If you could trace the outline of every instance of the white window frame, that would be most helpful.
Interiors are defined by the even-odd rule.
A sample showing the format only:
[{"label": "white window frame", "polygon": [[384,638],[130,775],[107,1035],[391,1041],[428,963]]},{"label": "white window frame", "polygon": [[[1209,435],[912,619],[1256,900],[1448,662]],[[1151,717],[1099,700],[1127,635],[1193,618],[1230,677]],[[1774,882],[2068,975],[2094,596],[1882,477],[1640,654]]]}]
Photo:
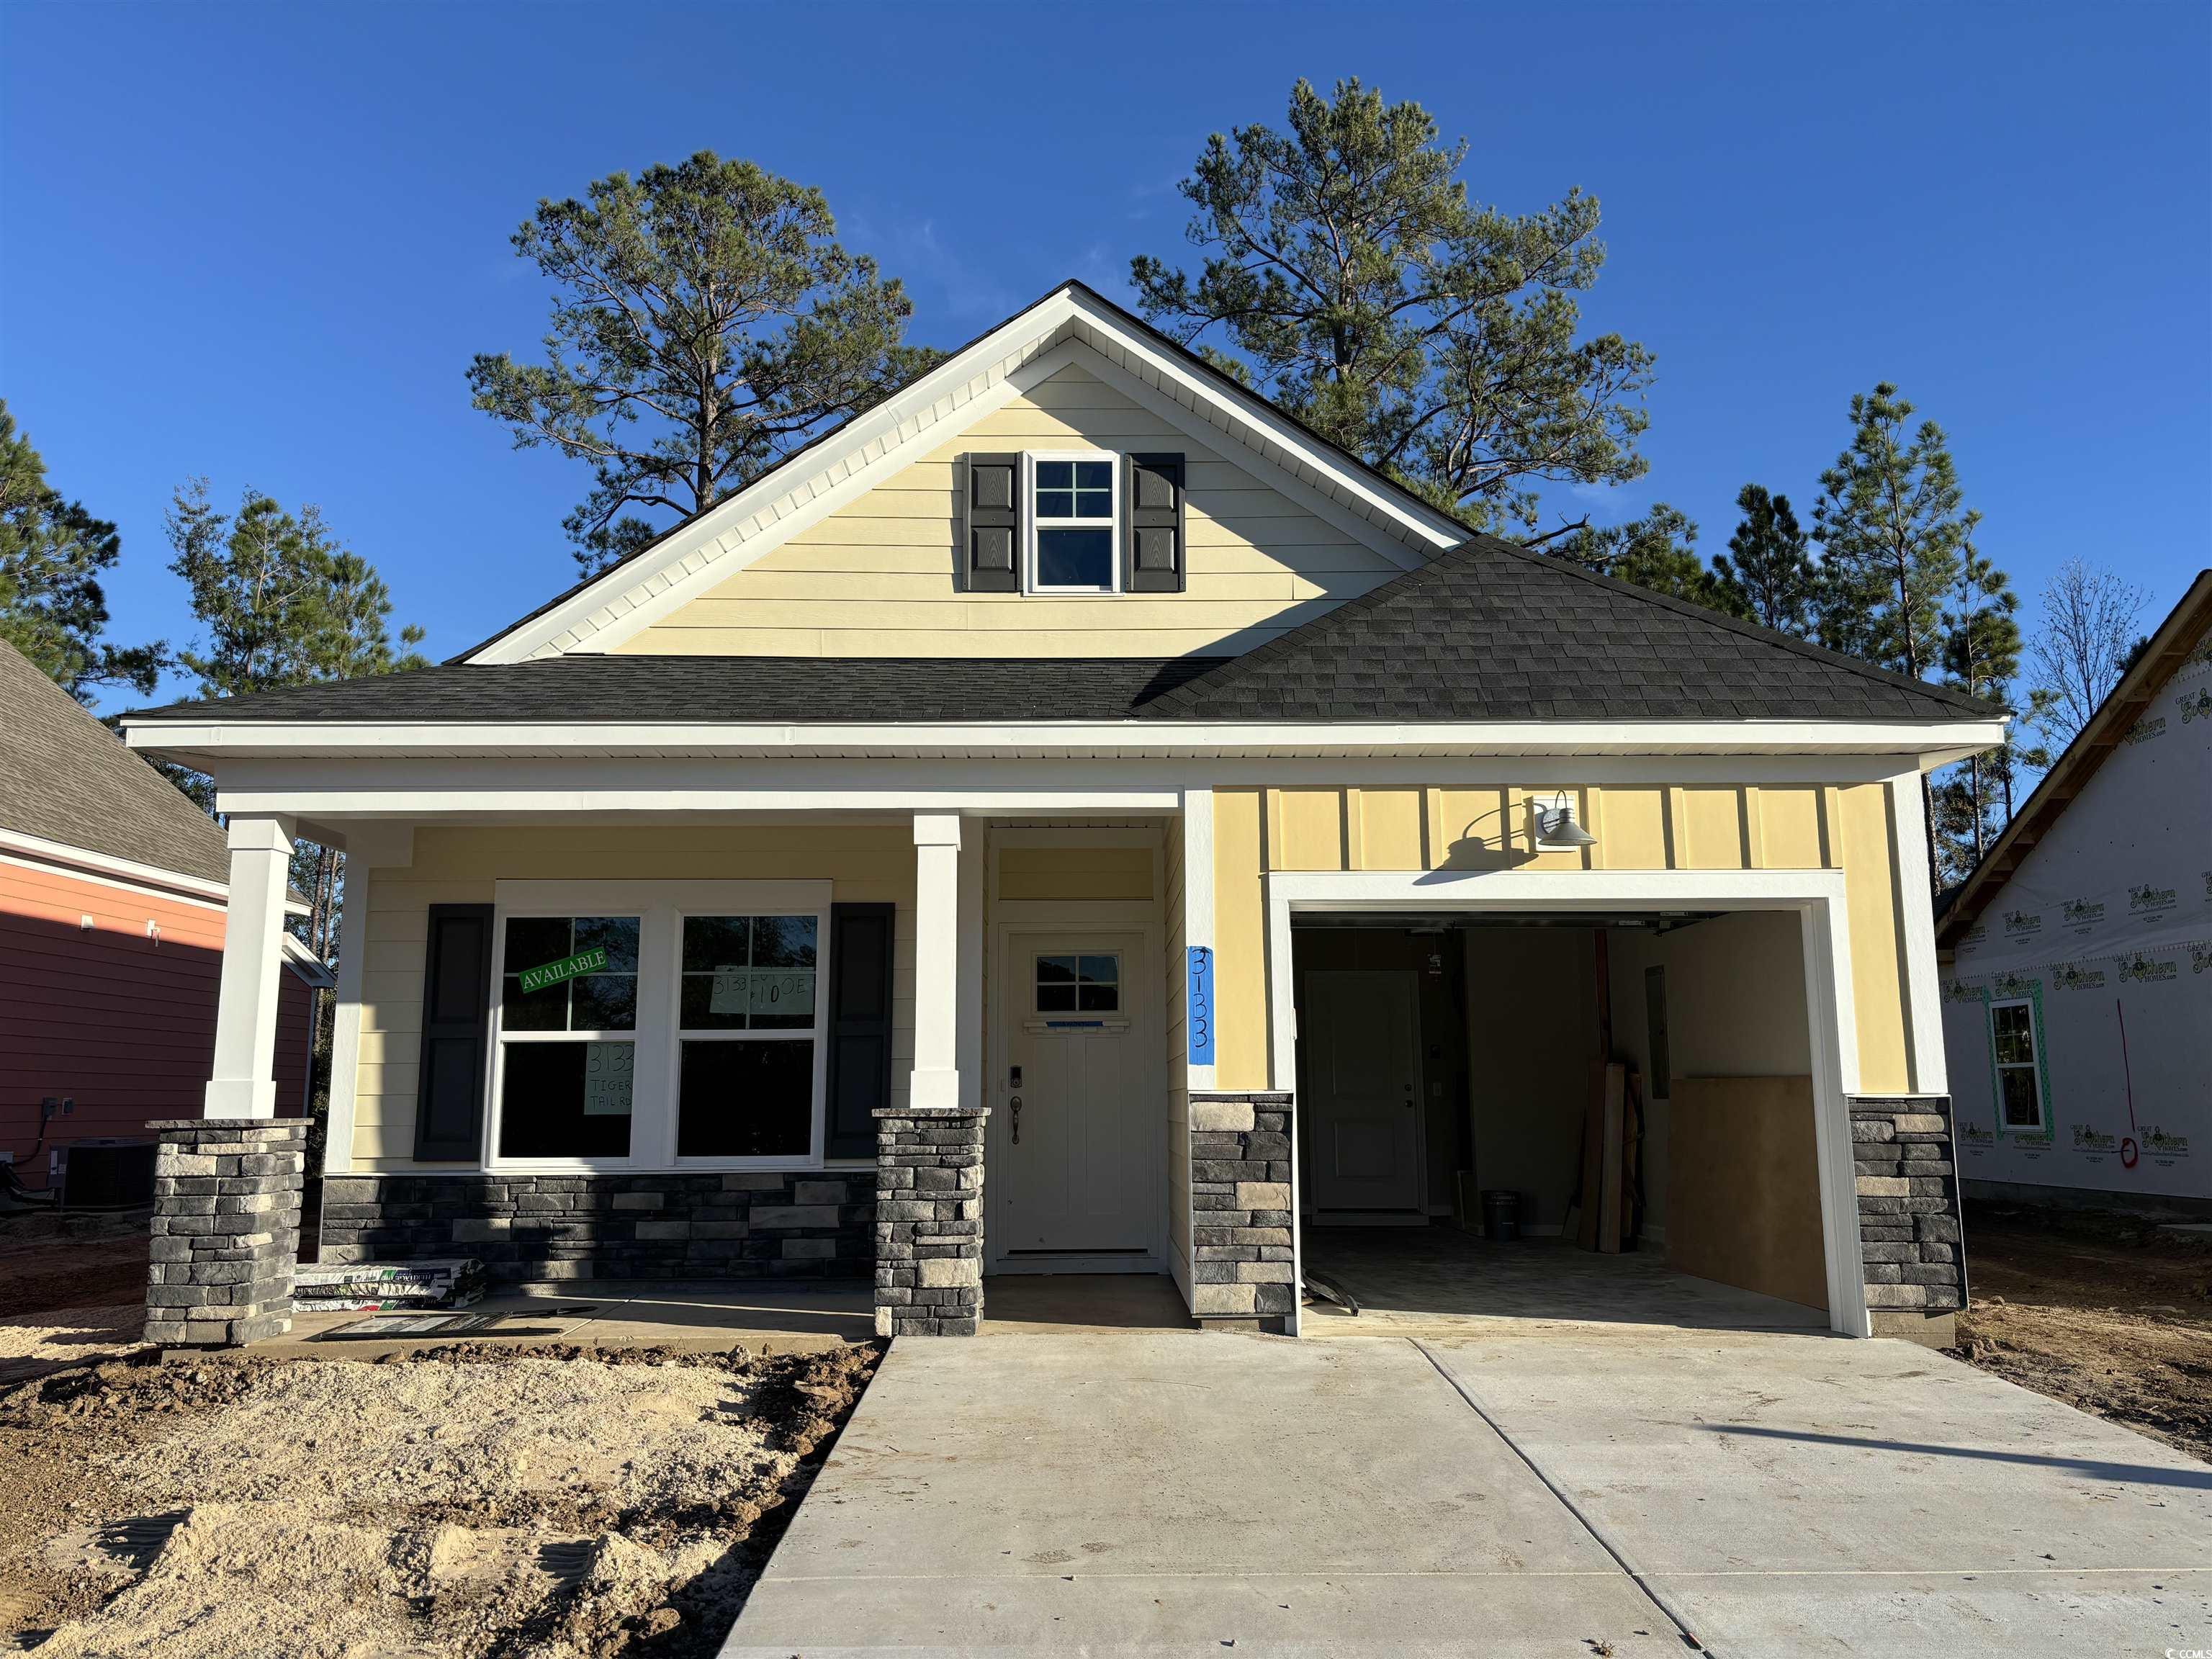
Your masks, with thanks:
[{"label": "white window frame", "polygon": [[[1988,1012],[1991,1066],[1995,1075],[1996,1111],[2001,1130],[2006,1133],[2042,1134],[2050,1120],[2043,1088],[2041,1038],[2036,1009],[2031,998],[2019,997],[1990,1000]],[[1996,1045],[1996,1022],[1998,1010],[2017,1006],[2026,1011],[2030,1055],[2026,1062],[2002,1061]],[[2026,1069],[2032,1077],[2037,1117],[2032,1125],[2008,1121],[2002,1075],[2006,1071]]]},{"label": "white window frame", "polygon": [[[502,881],[495,884],[491,992],[482,1163],[485,1170],[524,1173],[728,1170],[811,1170],[824,1167],[832,887],[830,881]],[[810,1139],[806,1153],[746,1158],[677,1158],[682,919],[687,915],[813,915],[817,924],[814,1025],[756,1035],[750,1040],[809,1040],[815,1042]],[[629,1156],[623,1158],[518,1158],[499,1154],[507,1044],[538,1040],[622,1041],[625,1034],[512,1033],[504,1030],[507,923],[511,916],[636,916],[640,923],[637,1015],[629,1037],[635,1044]]]},{"label": "white window frame", "polygon": [[[1028,594],[1060,598],[1108,598],[1120,595],[1124,580],[1123,494],[1122,459],[1118,453],[1096,450],[1025,451],[1023,456],[1023,496],[1022,530],[1024,592]],[[1097,529],[1102,526],[1109,531],[1112,568],[1109,584],[1103,587],[1048,586],[1040,582],[1037,572],[1038,531],[1059,528]],[[1107,520],[1041,518],[1036,510],[1037,489],[1035,473],[1039,462],[1106,462],[1109,467],[1110,495],[1109,513]]]}]

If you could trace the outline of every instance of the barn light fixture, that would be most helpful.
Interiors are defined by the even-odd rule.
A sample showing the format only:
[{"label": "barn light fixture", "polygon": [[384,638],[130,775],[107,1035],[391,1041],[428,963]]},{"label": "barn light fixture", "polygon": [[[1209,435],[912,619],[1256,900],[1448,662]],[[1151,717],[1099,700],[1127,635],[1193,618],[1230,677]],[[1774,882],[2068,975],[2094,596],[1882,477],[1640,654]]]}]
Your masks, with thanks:
[{"label": "barn light fixture", "polygon": [[1534,810],[1536,823],[1536,846],[1542,850],[1577,850],[1595,844],[1596,838],[1577,823],[1574,806],[1563,790],[1551,806],[1535,805]]}]

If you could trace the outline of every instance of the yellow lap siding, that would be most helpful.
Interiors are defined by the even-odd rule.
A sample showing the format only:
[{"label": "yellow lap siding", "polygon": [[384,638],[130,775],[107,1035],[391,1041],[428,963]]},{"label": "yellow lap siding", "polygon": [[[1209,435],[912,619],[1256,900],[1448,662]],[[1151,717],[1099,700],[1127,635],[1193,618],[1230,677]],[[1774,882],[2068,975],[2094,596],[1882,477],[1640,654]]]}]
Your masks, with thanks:
[{"label": "yellow lap siding", "polygon": [[1002,900],[1103,900],[1150,901],[1153,896],[1153,849],[1147,848],[1036,848],[1004,847],[999,850],[999,897]]},{"label": "yellow lap siding", "polygon": [[[1399,566],[1076,366],[1069,366],[766,554],[622,644],[623,652],[685,654],[957,656],[1171,656],[1249,649],[1398,574]],[[957,547],[961,533],[960,457],[973,451],[1054,449],[1178,452],[1187,456],[1187,588],[1177,594],[1066,598],[967,592],[958,579]]]}]

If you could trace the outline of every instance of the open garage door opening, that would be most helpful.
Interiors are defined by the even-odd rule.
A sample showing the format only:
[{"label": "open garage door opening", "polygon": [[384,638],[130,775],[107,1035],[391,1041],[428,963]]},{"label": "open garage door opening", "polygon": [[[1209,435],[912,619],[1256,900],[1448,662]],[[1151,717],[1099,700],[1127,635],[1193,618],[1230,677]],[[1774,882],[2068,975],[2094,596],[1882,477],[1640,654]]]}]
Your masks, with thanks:
[{"label": "open garage door opening", "polygon": [[1832,1322],[1802,918],[1796,910],[1569,912],[1324,913],[1292,918],[1304,1331],[1316,1334],[1475,1318],[1593,1321],[1724,1328],[1829,1328]]}]

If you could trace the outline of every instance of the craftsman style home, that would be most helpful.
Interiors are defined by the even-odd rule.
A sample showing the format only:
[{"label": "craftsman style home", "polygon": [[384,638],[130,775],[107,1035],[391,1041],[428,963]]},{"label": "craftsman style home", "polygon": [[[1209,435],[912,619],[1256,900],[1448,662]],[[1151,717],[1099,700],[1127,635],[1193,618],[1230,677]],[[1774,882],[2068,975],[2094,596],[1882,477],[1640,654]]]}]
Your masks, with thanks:
[{"label": "craftsman style home", "polygon": [[[237,1223],[180,1218],[155,1322],[171,1340],[223,1340],[283,1318],[290,1154],[265,1155],[284,856],[295,831],[349,854],[321,1244],[326,1261],[474,1255],[509,1282],[760,1275],[873,1279],[880,1330],[971,1332],[1000,1274],[1158,1274],[1194,1319],[1298,1330],[1308,1275],[1481,1289],[1486,1248],[1459,1228],[1480,1192],[1513,1195],[1522,1295],[1546,1296],[1545,1261],[1591,1262],[1567,1244],[1602,1192],[1625,1302],[1727,1291],[1746,1312],[1858,1334],[1944,1317],[1962,1285],[1936,956],[1923,880],[1922,774],[2000,740],[1989,708],[1468,532],[1079,284],[1066,283],[737,495],[440,668],[135,714],[130,743],[210,773],[228,821],[234,918],[204,1139],[177,1151],[179,1171],[270,1173]],[[1591,1133],[1592,1079],[1630,1072],[1642,1131]],[[250,1282],[198,1265],[261,1213]]]}]

